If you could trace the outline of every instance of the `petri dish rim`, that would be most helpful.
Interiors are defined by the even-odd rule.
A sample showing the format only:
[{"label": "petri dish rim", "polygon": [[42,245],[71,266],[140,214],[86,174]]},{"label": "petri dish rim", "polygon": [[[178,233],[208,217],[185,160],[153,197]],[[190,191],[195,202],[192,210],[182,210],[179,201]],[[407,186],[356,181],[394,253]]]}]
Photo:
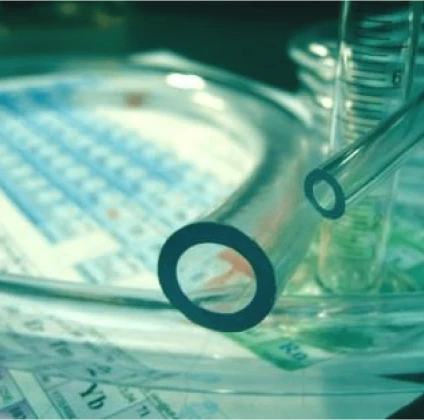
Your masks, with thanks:
[{"label": "petri dish rim", "polygon": [[[50,278],[34,277],[0,273],[0,287],[9,293],[35,295],[42,297],[89,301],[132,306],[155,306],[166,309],[173,309],[160,293],[147,293],[139,289],[110,286],[99,287]],[[350,294],[334,296],[290,296],[284,295],[279,297],[270,317],[277,323],[280,316],[292,312],[302,314],[307,311],[311,317],[319,313],[322,308],[330,308],[343,303],[347,313],[365,305],[369,308],[380,308],[387,305],[396,312],[401,308],[409,307],[412,311],[416,304],[421,304],[424,300],[424,292],[405,293],[369,295],[364,303],[364,295]],[[294,95],[283,92],[276,101],[270,88],[258,82],[224,73],[217,74],[213,71],[196,70],[196,74],[210,83],[237,93],[245,94],[269,106],[275,110],[297,121],[299,125],[307,126],[310,122],[308,111]],[[146,71],[165,75],[170,73],[193,74],[192,71],[166,65],[135,64],[130,61],[123,61],[121,57],[90,59],[78,57],[78,67],[70,72],[66,66],[62,67],[62,63],[73,62],[68,58],[57,56],[50,60],[39,60],[39,72],[26,74],[15,77],[20,79],[43,75],[54,76],[74,75],[86,71],[85,64],[88,63],[88,68],[100,75],[113,75],[117,70],[131,73]],[[266,168],[266,161],[262,161],[233,195],[241,194],[246,195],[250,194],[256,177],[260,177]],[[229,207],[221,205],[204,218],[219,221],[238,211],[238,202]],[[109,66],[104,67],[106,61]]]}]

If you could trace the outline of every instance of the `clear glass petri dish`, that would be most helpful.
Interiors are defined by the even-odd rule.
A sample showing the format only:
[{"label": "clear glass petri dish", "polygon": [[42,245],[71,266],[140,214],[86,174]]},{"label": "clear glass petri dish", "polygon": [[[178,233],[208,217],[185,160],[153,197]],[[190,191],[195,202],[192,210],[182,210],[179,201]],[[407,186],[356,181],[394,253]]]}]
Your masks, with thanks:
[{"label": "clear glass petri dish", "polygon": [[[194,325],[168,303],[157,282],[154,263],[160,246],[174,230],[193,220],[211,220],[232,225],[252,236],[259,244],[278,253],[287,250],[272,234],[293,218],[279,216],[298,213],[303,175],[320,161],[324,153],[320,138],[310,124],[309,113],[294,96],[275,92],[254,82],[212,71],[112,62],[90,66],[43,66],[29,77],[4,78],[0,95],[2,127],[2,248],[10,264],[2,269],[0,294],[2,363],[10,368],[31,370],[41,374],[135,386],[195,392],[267,395],[398,392],[422,389],[420,385],[383,378],[389,376],[416,372],[423,357],[423,294],[417,281],[388,271],[380,295],[327,296],[314,281],[313,245],[310,256],[293,258],[291,269],[294,273],[269,316],[259,326],[245,332],[220,334]],[[298,244],[310,243],[313,233],[307,220],[297,218]],[[129,169],[128,161],[138,163]]]}]

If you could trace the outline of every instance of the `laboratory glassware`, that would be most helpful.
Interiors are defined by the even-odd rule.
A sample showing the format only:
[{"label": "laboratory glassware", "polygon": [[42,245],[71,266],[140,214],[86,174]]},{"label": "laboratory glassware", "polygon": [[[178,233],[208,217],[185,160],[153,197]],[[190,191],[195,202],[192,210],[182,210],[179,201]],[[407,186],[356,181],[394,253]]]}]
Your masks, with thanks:
[{"label": "laboratory glassware", "polygon": [[[409,96],[413,80],[418,46],[422,22],[422,2],[395,2],[391,3],[351,2],[344,2],[341,18],[340,44],[336,69],[333,108],[333,118],[330,132],[331,150],[335,150],[364,136],[404,102]],[[374,191],[363,201],[346,213],[340,221],[323,223],[320,244],[318,277],[325,288],[337,293],[348,291],[371,291],[377,288],[382,276],[382,269],[389,232],[391,211],[396,178]],[[401,135],[397,141],[403,141]]]}]

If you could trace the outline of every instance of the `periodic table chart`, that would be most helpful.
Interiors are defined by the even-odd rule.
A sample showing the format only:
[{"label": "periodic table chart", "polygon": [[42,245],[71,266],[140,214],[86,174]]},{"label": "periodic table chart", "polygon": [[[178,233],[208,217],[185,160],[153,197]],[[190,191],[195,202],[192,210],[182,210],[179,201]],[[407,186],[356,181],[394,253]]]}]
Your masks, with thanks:
[{"label": "periodic table chart", "polygon": [[[27,273],[37,269],[49,277],[89,283],[127,285],[159,289],[155,275],[156,263],[161,245],[174,230],[209,210],[232,192],[248,169],[252,159],[247,151],[217,129],[193,120],[185,121],[172,115],[162,115],[157,111],[98,105],[89,110],[64,105],[60,95],[87,81],[64,81],[0,91],[0,179],[2,216],[0,269],[10,273]],[[181,148],[181,141],[187,142],[187,147]]]}]

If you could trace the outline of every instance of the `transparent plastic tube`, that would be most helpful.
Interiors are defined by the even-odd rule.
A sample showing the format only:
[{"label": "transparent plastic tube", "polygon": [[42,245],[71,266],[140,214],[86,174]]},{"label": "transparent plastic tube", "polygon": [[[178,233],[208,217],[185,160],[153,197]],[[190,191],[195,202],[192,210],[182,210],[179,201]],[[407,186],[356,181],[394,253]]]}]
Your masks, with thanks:
[{"label": "transparent plastic tube", "polygon": [[309,173],[305,180],[305,194],[311,203],[322,216],[331,219],[337,219],[343,216],[347,206],[361,198],[374,187],[378,187],[385,178],[390,176],[415,149],[419,147],[424,137],[424,127],[418,119],[420,115],[424,115],[424,92],[416,96],[368,135],[337,153],[314,170]]},{"label": "transparent plastic tube", "polygon": [[[385,181],[420,144],[424,137],[424,128],[417,119],[424,113],[424,92],[416,96],[367,135],[335,154],[305,177],[304,186],[305,195],[317,212],[301,200],[295,202],[279,226],[280,231],[276,232],[277,238],[282,238],[282,246],[275,248],[268,243],[263,248],[251,249],[257,247],[256,243],[243,234],[244,228],[241,224],[239,230],[233,228],[235,219],[225,219],[225,214],[216,213],[200,223],[187,226],[178,231],[162,251],[159,267],[159,276],[163,289],[172,303],[194,322],[215,330],[231,332],[244,330],[257,324],[271,311],[279,294],[283,290],[286,280],[297,266],[307,250],[309,236],[322,219],[318,215],[331,219],[338,219],[345,215],[346,209],[357,201],[365,201]],[[249,286],[245,283],[231,289],[231,275],[229,279],[229,287],[204,288],[202,294],[192,297],[191,301],[178,290],[169,286],[170,278],[173,285],[177,284],[179,280],[164,268],[174,267],[182,253],[174,243],[181,239],[188,245],[183,250],[202,242],[214,242],[215,237],[218,243],[228,246],[231,252],[240,250],[241,254],[252,267],[256,285],[256,300],[252,299],[247,306],[240,289],[245,293]],[[219,255],[212,252],[204,262],[213,266],[219,259]],[[261,244],[261,233],[256,230],[253,238]],[[189,258],[188,265],[193,266],[195,258]],[[224,308],[230,313],[218,313]],[[192,235],[201,237],[199,243]],[[206,302],[207,309],[199,307]],[[246,247],[237,245],[251,243]],[[175,259],[169,265],[170,257]]]}]

